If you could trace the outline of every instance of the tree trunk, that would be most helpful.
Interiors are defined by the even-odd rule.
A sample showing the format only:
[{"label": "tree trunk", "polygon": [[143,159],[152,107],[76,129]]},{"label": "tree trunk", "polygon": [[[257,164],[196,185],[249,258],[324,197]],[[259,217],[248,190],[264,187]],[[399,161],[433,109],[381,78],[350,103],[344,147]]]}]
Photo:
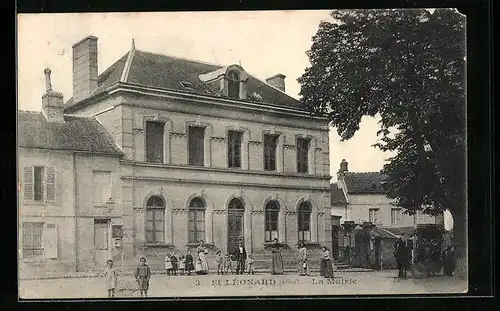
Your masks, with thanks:
[{"label": "tree trunk", "polygon": [[[453,234],[455,250],[455,257],[456,263],[455,274],[458,278],[467,279],[468,277],[468,240],[467,219],[465,209],[464,207],[460,210],[452,210],[451,213],[453,217]],[[459,209],[462,207],[457,207]]]}]

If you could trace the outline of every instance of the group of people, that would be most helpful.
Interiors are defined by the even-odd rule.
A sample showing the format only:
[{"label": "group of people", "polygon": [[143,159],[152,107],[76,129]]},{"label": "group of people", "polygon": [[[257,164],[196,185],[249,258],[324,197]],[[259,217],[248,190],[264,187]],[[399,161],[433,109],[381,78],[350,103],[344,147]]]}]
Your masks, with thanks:
[{"label": "group of people", "polygon": [[[279,275],[284,273],[284,264],[282,252],[282,246],[276,238],[273,242],[272,255],[272,264],[271,273],[275,275]],[[297,245],[298,250],[297,263],[297,271],[301,277],[302,276],[310,275],[309,263],[307,249],[305,243],[299,242]],[[323,252],[321,257],[320,270],[320,275],[326,278],[334,278],[333,265],[333,260],[330,255],[329,249],[325,245],[321,248]]]},{"label": "group of people", "polygon": [[[454,246],[450,245],[446,247],[440,257],[439,246],[433,244],[432,242],[429,247],[424,248],[425,250],[420,252],[420,253],[415,260],[417,262],[425,262],[426,259],[436,262],[442,263],[444,275],[453,276],[455,268],[455,261]],[[394,255],[398,271],[398,277],[407,278],[407,271],[412,261],[412,247],[401,237],[399,237],[394,246]]]},{"label": "group of people", "polygon": [[[178,270],[182,274],[190,275],[193,272],[199,275],[204,275],[209,273],[209,268],[207,259],[208,251],[203,241],[200,241],[194,258],[189,249],[183,257],[173,253],[168,253],[165,257],[165,268],[168,275],[177,275]],[[254,274],[254,260],[251,254],[247,254],[246,250],[242,242],[239,242],[237,249],[233,254],[228,254],[222,255],[220,249],[216,253],[217,274],[226,274],[233,273],[233,266],[232,262],[236,262],[236,274],[244,274],[245,270],[249,274]],[[151,274],[151,268],[146,264],[146,259],[143,255],[140,259],[135,272],[135,276],[141,296],[147,296]],[[279,275],[284,273],[284,263],[281,249],[284,246],[275,239],[272,245],[272,262],[271,273],[274,275]],[[117,284],[118,273],[113,266],[113,261],[108,259],[106,268],[102,274],[105,278],[109,297],[114,297]],[[306,245],[300,241],[297,246],[298,247],[297,268],[299,275],[303,276],[310,275],[308,256]],[[333,264],[328,247],[323,246],[323,251],[321,259],[320,275],[326,278],[334,278]]]},{"label": "group of people", "polygon": [[233,262],[236,262],[236,274],[243,274],[245,271],[245,267],[248,274],[254,274],[254,269],[253,265],[255,261],[253,258],[252,254],[247,254],[246,250],[242,242],[239,242],[237,249],[233,254],[227,254],[223,255],[219,249],[216,253],[217,274],[233,274],[234,271],[233,266]]}]

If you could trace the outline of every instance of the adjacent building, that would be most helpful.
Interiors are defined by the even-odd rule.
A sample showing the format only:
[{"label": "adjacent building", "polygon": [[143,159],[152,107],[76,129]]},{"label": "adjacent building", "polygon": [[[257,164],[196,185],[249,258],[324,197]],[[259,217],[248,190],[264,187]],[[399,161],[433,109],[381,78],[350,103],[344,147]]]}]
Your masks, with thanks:
[{"label": "adjacent building", "polygon": [[337,175],[337,182],[331,184],[331,203],[332,207],[331,212],[333,224],[332,232],[339,232],[333,236],[334,243],[332,245],[335,255],[341,259],[357,265],[369,265],[364,261],[370,261],[369,255],[373,257],[372,267],[395,267],[392,247],[395,240],[402,235],[408,238],[413,236],[418,226],[425,225],[445,226],[443,216],[433,216],[418,212],[414,215],[405,214],[403,209],[393,204],[394,200],[388,198],[382,186],[385,178],[380,172],[348,172],[348,162],[344,159],[340,164],[340,168]]},{"label": "adjacent building", "polygon": [[[19,266],[21,275],[35,275],[39,271],[75,271],[77,263],[87,261],[91,257],[100,263],[108,258],[108,249],[104,248],[111,243],[111,235],[107,235],[108,225],[107,220],[121,222],[121,214],[119,210],[113,210],[114,200],[120,201],[120,194],[118,185],[119,161],[122,153],[111,136],[95,118],[63,115],[63,94],[52,91],[50,83],[50,70],[46,70],[47,91],[42,98],[42,112],[18,111],[18,118],[19,216],[18,226],[19,240]],[[93,247],[98,243],[99,247]]]},{"label": "adjacent building", "polygon": [[[57,116],[53,121],[50,109],[43,113],[21,112],[19,118],[20,155],[19,166],[21,172],[28,172],[30,167],[50,166],[49,172],[57,172],[55,195],[58,207],[49,214],[46,206],[37,206],[37,221],[47,228],[51,215],[60,222],[51,234],[57,241],[58,258],[74,271],[87,271],[101,266],[109,257],[125,266],[135,264],[139,256],[145,255],[153,267],[161,267],[166,252],[183,253],[203,240],[209,248],[232,252],[240,240],[256,258],[259,265],[269,261],[269,244],[275,239],[290,248],[289,255],[293,256],[297,241],[305,241],[313,251],[319,251],[319,245],[330,245],[332,237],[331,201],[329,167],[328,123],[326,118],[312,116],[302,108],[299,102],[285,93],[285,75],[277,74],[264,82],[251,75],[239,65],[224,66],[137,50],[134,44],[126,54],[98,76],[97,38],[90,36],[73,45],[73,96],[62,107],[62,96],[57,95]],[[53,140],[66,143],[62,152],[38,131],[25,130],[32,124],[27,116],[34,116],[37,125],[55,129],[56,133],[46,134]],[[30,205],[20,204],[20,227],[26,226],[32,211]],[[40,175],[20,175],[21,188],[25,188]],[[21,230],[21,241],[32,239],[38,229]],[[41,268],[49,256],[41,255],[34,259]],[[43,189],[51,189],[51,178],[46,177]],[[73,126],[75,122],[84,127]]]}]

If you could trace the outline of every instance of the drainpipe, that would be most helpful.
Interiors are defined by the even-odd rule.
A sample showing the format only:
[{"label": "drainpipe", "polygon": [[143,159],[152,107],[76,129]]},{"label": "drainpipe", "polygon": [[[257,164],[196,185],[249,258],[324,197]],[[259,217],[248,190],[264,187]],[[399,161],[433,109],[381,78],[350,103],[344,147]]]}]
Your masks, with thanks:
[{"label": "drainpipe", "polygon": [[74,252],[75,250],[75,271],[78,272],[78,263],[79,265],[78,258],[78,225],[77,204],[77,187],[76,166],[76,155],[73,151],[73,208],[75,228],[75,244],[74,242],[75,247]]}]

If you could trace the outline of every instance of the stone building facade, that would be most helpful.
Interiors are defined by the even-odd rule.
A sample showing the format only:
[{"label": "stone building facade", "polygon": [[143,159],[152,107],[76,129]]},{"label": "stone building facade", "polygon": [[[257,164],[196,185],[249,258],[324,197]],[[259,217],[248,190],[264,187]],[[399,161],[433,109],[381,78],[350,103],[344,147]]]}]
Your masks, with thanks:
[{"label": "stone building facade", "polygon": [[[107,219],[121,219],[120,210],[114,210],[114,200],[120,200],[117,183],[112,184],[112,180],[118,180],[119,162],[122,153],[112,138],[95,118],[80,117],[64,115],[62,94],[52,91],[50,81],[50,70],[46,70],[47,91],[42,98],[42,112],[18,111],[18,137],[19,201],[18,218],[19,248],[19,270],[21,277],[29,277],[45,272],[65,272],[76,271],[77,266],[86,266],[86,262],[102,262],[113,256],[112,249],[106,246],[111,245],[111,223]],[[107,183],[100,183],[99,191],[94,191],[94,175],[107,177]],[[94,259],[94,228],[98,228],[97,238],[101,238],[101,245]]]},{"label": "stone building facade", "polygon": [[[101,264],[101,258],[112,258],[126,266],[135,264],[140,256],[145,255],[154,268],[161,268],[166,252],[185,253],[187,249],[196,247],[201,239],[211,249],[230,253],[241,240],[248,252],[255,255],[258,265],[266,266],[271,254],[267,248],[274,238],[290,248],[289,256],[294,256],[296,242],[305,241],[313,250],[331,243],[328,122],[325,118],[312,116],[303,109],[297,101],[285,93],[284,75],[275,75],[264,82],[250,75],[240,65],[222,66],[136,50],[135,46],[112,66],[97,76],[97,37],[88,37],[73,45],[73,97],[64,104],[64,113],[75,117],[95,119],[111,137],[123,156],[117,159],[85,157],[73,167],[77,195],[72,207],[77,209],[76,270],[87,271]],[[92,172],[101,171],[100,165],[107,166],[111,187],[109,191],[113,205],[112,211],[104,211],[105,202],[95,202],[93,192],[101,193],[102,177]],[[106,226],[109,239],[107,254],[96,254],[101,247],[95,235]]]}]

